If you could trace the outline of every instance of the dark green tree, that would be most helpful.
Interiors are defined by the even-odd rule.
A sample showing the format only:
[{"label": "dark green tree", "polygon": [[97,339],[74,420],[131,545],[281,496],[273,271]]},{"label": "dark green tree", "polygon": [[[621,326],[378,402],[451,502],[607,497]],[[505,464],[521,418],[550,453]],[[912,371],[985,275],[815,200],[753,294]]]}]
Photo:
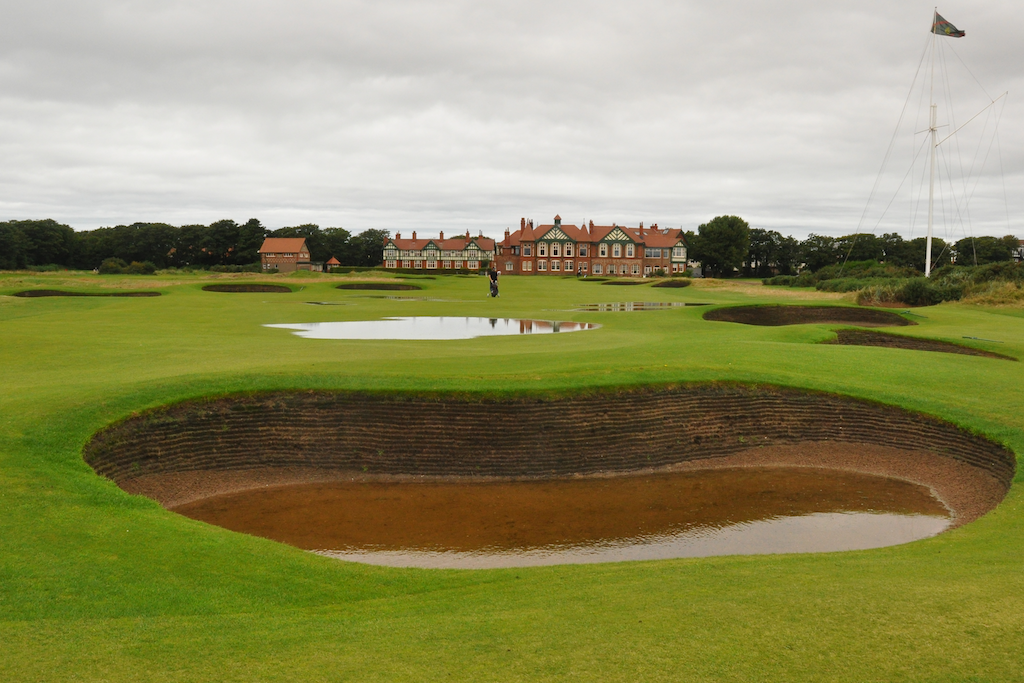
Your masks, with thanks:
[{"label": "dark green tree", "polygon": [[340,263],[350,265],[358,259],[354,251],[354,247],[351,234],[348,230],[340,227],[331,227],[323,229],[323,236],[325,251],[328,260],[332,257],[336,258]]},{"label": "dark green tree", "polygon": [[0,270],[12,270],[25,268],[27,264],[27,255],[29,248],[29,241],[15,220],[6,222],[0,222]]},{"label": "dark green tree", "polygon": [[811,233],[800,245],[801,258],[807,270],[816,271],[823,267],[839,263],[841,258],[835,238]]},{"label": "dark green tree", "polygon": [[363,232],[352,238],[353,247],[352,256],[353,263],[347,263],[343,261],[343,265],[351,265],[369,267],[379,266],[382,262],[384,240],[390,236],[390,231],[371,229]]},{"label": "dark green tree", "polygon": [[718,277],[728,277],[741,266],[749,251],[750,228],[746,221],[736,216],[716,216],[709,222],[699,226],[694,251],[706,272]]},{"label": "dark green tree", "polygon": [[260,262],[259,250],[269,233],[258,219],[252,218],[238,228],[238,241],[233,260],[234,265],[246,265]]},{"label": "dark green tree", "polygon": [[1015,236],[1009,235],[1002,238],[997,238],[988,236],[972,238],[967,238],[957,241],[953,249],[957,265],[967,266],[972,265],[982,265],[996,262],[1012,260],[1012,252],[1019,243]]},{"label": "dark green tree", "polygon": [[839,262],[876,261],[880,262],[885,260],[885,252],[883,240],[870,233],[859,233],[840,237],[835,242],[839,257]]},{"label": "dark green tree", "polygon": [[324,236],[319,226],[315,224],[304,224],[298,226],[281,228],[272,232],[270,236],[280,238],[296,238],[301,237],[306,239],[306,245],[310,252],[311,261],[323,263],[330,258],[324,239]]}]

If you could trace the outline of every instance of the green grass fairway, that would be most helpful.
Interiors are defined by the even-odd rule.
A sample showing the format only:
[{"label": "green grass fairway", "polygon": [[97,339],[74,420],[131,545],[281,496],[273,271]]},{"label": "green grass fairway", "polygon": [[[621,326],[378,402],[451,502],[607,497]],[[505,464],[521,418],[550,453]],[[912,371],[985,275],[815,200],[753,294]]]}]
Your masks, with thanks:
[{"label": "green grass fairway", "polygon": [[[997,509],[973,524],[925,541],[878,550],[823,554],[730,557],[486,571],[388,569],[340,562],[179,517],[96,476],[80,457],[93,432],[136,411],[207,394],[302,388],[487,392],[571,391],[599,387],[716,380],[767,383],[837,392],[921,410],[985,434],[1024,454],[1024,363],[960,355],[815,343],[831,337],[830,326],[757,327],[702,320],[703,307],[627,313],[566,312],[573,304],[636,300],[726,303],[845,301],[836,296],[738,283],[698,282],[687,288],[615,287],[555,277],[502,277],[501,299],[487,299],[484,277],[415,279],[422,292],[338,290],[334,285],[364,276],[115,276],[0,274],[0,681],[423,681],[427,680],[734,681],[1021,681],[1024,673],[1024,475]],[[598,322],[602,329],[568,334],[438,342],[305,340],[264,323],[370,319],[393,315],[513,316]],[[915,311],[919,325],[890,331],[963,343],[1024,359],[1024,316],[1021,311],[945,304]],[[30,287],[92,291],[155,289],[164,295],[152,298],[17,298],[7,295]],[[201,291],[203,284],[260,281],[289,284],[293,293],[221,293]],[[346,304],[315,307],[308,300]]]}]

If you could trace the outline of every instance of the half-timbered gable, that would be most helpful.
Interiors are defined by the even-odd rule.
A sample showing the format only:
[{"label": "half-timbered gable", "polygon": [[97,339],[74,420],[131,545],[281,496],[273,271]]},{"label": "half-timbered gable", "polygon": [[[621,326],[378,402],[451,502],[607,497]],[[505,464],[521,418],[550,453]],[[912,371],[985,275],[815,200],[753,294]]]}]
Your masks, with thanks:
[{"label": "half-timbered gable", "polygon": [[387,238],[383,244],[383,268],[404,268],[434,270],[477,270],[486,269],[495,258],[495,240],[481,236],[471,237],[468,232],[463,236],[445,239],[443,231],[438,238],[420,239],[413,231],[411,239],[403,238],[399,232],[393,238]]}]

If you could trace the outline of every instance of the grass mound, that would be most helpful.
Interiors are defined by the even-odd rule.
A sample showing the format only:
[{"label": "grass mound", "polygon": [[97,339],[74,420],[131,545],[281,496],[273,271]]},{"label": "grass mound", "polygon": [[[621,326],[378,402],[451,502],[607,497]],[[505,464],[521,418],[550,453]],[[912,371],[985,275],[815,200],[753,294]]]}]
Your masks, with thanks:
[{"label": "grass mound", "polygon": [[689,278],[681,279],[676,279],[666,280],[653,284],[652,287],[659,288],[684,288],[689,286],[693,283]]},{"label": "grass mound", "polygon": [[54,297],[156,297],[161,296],[161,292],[147,291],[119,292],[79,292],[58,290],[40,289],[34,290],[26,290],[14,293],[13,296],[27,298]]},{"label": "grass mound", "polygon": [[344,283],[336,286],[337,289],[348,290],[373,290],[396,291],[421,290],[421,286],[404,283],[390,283],[368,282],[362,283]]},{"label": "grass mound", "polygon": [[292,289],[284,285],[266,284],[210,284],[202,287],[202,291],[213,292],[238,293],[291,293]]}]

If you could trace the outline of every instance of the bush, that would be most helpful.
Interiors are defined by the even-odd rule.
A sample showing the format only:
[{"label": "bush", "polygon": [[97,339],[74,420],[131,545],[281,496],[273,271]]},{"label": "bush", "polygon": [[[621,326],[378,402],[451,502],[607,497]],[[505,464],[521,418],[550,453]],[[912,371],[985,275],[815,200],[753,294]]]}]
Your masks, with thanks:
[{"label": "bush", "polygon": [[131,274],[135,275],[146,274],[154,274],[156,270],[155,265],[151,262],[147,261],[143,262],[134,261],[121,271],[125,274]]},{"label": "bush", "polygon": [[939,304],[943,299],[940,291],[923,278],[915,278],[907,281],[898,292],[898,300],[910,306],[927,306]]},{"label": "bush", "polygon": [[98,270],[100,274],[122,274],[128,265],[125,261],[119,258],[106,258],[101,264]]},{"label": "bush", "polygon": [[249,272],[256,273],[263,272],[262,264],[258,262],[256,263],[241,265],[214,265],[209,268],[210,272],[227,273],[232,273]]}]

